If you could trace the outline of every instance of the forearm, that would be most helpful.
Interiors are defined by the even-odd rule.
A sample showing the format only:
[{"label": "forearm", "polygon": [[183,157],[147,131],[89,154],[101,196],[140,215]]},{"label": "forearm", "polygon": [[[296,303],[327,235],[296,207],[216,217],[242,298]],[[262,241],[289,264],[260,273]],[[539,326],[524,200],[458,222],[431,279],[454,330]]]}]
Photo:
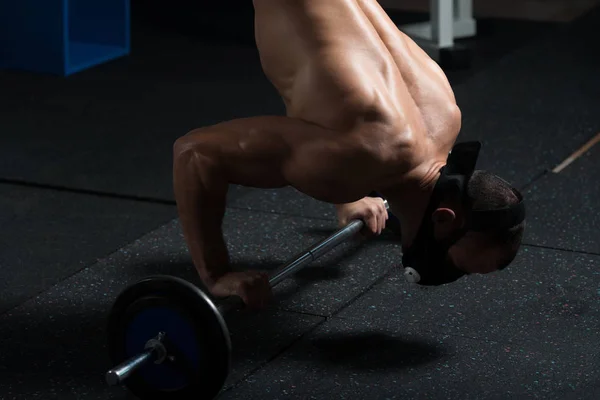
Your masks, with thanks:
[{"label": "forearm", "polygon": [[334,204],[336,211],[341,211],[345,209],[358,201],[361,201],[366,198],[377,197],[381,197],[379,194],[379,193],[372,191],[369,195],[364,197],[359,200],[355,201],[356,202],[344,203]]},{"label": "forearm", "polygon": [[214,161],[204,156],[193,148],[183,148],[176,146],[174,154],[173,176],[174,184],[174,190],[180,221],[185,239],[194,264],[203,282],[210,288],[216,280],[230,271],[228,255],[221,227],[225,209],[228,183],[219,172],[219,167]]},{"label": "forearm", "polygon": [[334,204],[335,208],[335,212],[339,214],[341,212],[347,208],[350,203],[343,203],[339,204]]},{"label": "forearm", "polygon": [[353,202],[345,203],[338,203],[334,204],[337,213],[345,210],[346,209],[359,201],[361,201],[365,198],[364,197],[359,200]]}]

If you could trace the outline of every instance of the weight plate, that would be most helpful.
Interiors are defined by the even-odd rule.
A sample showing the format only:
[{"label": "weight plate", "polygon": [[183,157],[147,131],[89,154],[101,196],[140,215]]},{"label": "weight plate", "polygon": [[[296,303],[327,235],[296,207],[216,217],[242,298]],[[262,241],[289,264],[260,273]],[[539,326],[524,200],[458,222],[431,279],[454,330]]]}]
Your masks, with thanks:
[{"label": "weight plate", "polygon": [[161,332],[165,333],[167,350],[172,358],[160,364],[153,363],[143,367],[125,381],[125,386],[136,396],[142,399],[213,399],[221,390],[229,372],[231,360],[231,343],[228,329],[221,315],[208,295],[191,283],[179,278],[168,276],[153,276],[145,279],[129,287],[119,295],[111,310],[108,323],[108,347],[112,362],[116,365],[144,351],[147,341],[156,337]]}]

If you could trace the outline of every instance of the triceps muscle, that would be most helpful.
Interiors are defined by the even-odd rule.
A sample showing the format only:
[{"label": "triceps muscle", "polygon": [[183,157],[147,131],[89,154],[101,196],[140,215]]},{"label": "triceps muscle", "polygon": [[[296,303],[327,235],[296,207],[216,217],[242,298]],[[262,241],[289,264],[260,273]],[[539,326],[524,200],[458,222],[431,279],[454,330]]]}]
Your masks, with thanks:
[{"label": "triceps muscle", "polygon": [[291,151],[283,133],[286,127],[285,118],[279,117],[254,117],[224,122],[213,126],[192,131],[186,136],[186,140],[197,144],[199,151],[214,161],[223,177],[228,183],[259,188],[275,188],[289,185],[282,172],[283,166]]},{"label": "triceps muscle", "polygon": [[364,162],[361,166],[361,152],[352,145],[353,141],[344,133],[333,131],[295,118],[272,116],[240,119],[226,122],[210,127],[191,132],[188,136],[201,142],[202,152],[215,160],[229,183],[258,188],[275,188],[289,185],[310,196],[326,202],[348,202],[360,199],[369,188],[362,187],[359,171],[364,168]]}]

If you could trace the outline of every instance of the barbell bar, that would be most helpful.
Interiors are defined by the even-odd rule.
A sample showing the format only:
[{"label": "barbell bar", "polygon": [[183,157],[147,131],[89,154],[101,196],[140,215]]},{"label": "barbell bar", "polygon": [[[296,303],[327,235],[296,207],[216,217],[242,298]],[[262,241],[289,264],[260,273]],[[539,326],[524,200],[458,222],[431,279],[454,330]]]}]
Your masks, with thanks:
[{"label": "barbell bar", "polygon": [[[117,298],[110,312],[108,326],[108,346],[112,362],[118,365],[105,373],[105,380],[109,386],[125,385],[138,398],[167,399],[212,399],[219,393],[229,373],[231,358],[231,343],[228,329],[222,315],[244,307],[241,297],[233,296],[215,302],[210,296],[198,287],[182,279],[170,276],[152,276],[144,279],[126,288]],[[363,220],[353,220],[344,227],[298,254],[269,274],[269,285],[274,287],[362,230],[364,226]],[[388,203],[384,200],[385,208],[389,209]]]}]

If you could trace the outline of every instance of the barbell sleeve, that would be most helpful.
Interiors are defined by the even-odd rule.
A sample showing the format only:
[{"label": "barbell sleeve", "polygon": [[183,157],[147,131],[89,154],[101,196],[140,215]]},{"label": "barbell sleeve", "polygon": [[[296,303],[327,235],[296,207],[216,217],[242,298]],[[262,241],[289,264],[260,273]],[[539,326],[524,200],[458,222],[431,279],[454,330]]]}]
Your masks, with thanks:
[{"label": "barbell sleeve", "polygon": [[149,349],[125,361],[107,372],[105,376],[105,380],[109,386],[116,386],[122,383],[131,375],[142,367],[151,363],[157,359],[157,355],[154,349]]},{"label": "barbell sleeve", "polygon": [[159,332],[157,336],[146,343],[145,350],[141,353],[125,361],[108,371],[105,375],[105,380],[109,386],[116,386],[121,384],[131,375],[142,367],[151,363],[162,363],[168,356],[164,343],[165,337],[165,332]]}]

